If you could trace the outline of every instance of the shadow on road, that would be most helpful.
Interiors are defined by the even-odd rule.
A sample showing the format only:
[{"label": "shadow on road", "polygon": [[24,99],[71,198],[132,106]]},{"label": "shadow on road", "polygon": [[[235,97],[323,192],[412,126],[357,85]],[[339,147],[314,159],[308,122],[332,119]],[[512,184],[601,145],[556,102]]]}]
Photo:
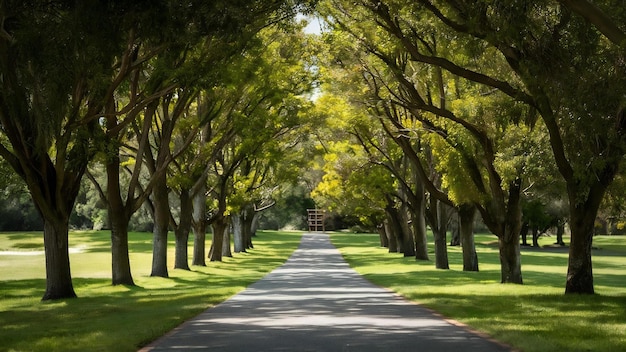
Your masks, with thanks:
[{"label": "shadow on road", "polygon": [[431,312],[365,280],[349,267],[325,234],[305,234],[299,248],[285,264],[231,299],[203,313],[141,351],[171,351],[212,350],[224,352],[237,351],[480,351],[507,351],[506,347],[481,337],[465,329],[447,322]]}]

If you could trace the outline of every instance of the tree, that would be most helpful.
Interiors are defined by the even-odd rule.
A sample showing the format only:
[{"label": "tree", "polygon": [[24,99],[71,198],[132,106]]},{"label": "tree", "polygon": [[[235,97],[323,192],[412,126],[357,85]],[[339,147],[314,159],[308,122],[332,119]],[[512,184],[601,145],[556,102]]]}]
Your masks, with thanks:
[{"label": "tree", "polygon": [[75,297],[70,271],[68,251],[68,222],[80,187],[81,179],[104,133],[98,121],[104,109],[110,102],[111,92],[117,90],[130,72],[129,60],[132,49],[126,46],[140,21],[127,20],[150,7],[132,6],[119,1],[108,5],[91,1],[76,3],[55,1],[44,4],[34,1],[4,1],[0,7],[2,28],[0,38],[0,61],[3,86],[0,95],[0,122],[5,139],[0,147],[0,154],[26,183],[34,203],[44,222],[44,244],[46,255],[46,289],[43,300]]},{"label": "tree", "polygon": [[[440,164],[448,177],[443,177],[447,188],[472,186],[475,192],[456,198],[475,205],[492,232],[499,237],[503,282],[522,283],[519,246],[519,234],[521,211],[519,204],[523,170],[527,159],[514,147],[524,134],[526,120],[531,128],[533,124],[533,111],[501,94],[483,90],[460,70],[444,72],[447,67],[439,62],[449,62],[447,56],[467,63],[468,67],[484,67],[495,72],[507,65],[503,62],[477,54],[473,46],[462,47],[456,38],[445,50],[436,44],[454,37],[445,26],[435,25],[424,16],[420,8],[394,2],[387,3],[363,1],[360,6],[335,2],[332,20],[361,43],[362,49],[383,62],[387,69],[371,64],[371,59],[361,59],[367,66],[364,76],[369,82],[370,89],[377,98],[376,107],[387,115],[392,124],[389,130],[411,160],[425,182],[430,193],[444,201],[449,197],[439,191],[426,174],[422,162],[413,149],[412,140],[418,140],[422,130],[446,142],[439,147],[449,150],[437,157],[445,161],[445,153],[451,153],[457,162],[451,165],[464,165],[454,173],[450,172],[450,161]],[[373,35],[372,25],[388,35]],[[420,124],[410,123],[409,115]]]},{"label": "tree", "polygon": [[[310,44],[314,39],[302,33],[302,24],[291,24],[278,28],[268,28],[258,34],[259,46],[248,53],[253,60],[245,66],[250,68],[254,78],[247,79],[248,100],[259,100],[259,107],[248,115],[247,126],[239,129],[239,137],[242,141],[242,151],[246,156],[233,176],[233,190],[229,202],[229,212],[234,226],[235,252],[241,251],[252,245],[250,233],[255,211],[264,208],[255,206],[270,198],[276,187],[280,184],[294,178],[294,172],[278,165],[287,153],[293,153],[300,140],[300,134],[294,130],[304,127],[309,122],[308,111],[311,104],[307,97],[315,78],[315,73],[312,69],[314,47]],[[278,173],[279,168],[286,174]]]},{"label": "tree", "polygon": [[[170,143],[175,138],[173,135],[176,125],[200,92],[196,70],[201,69],[206,76],[202,75],[200,81],[205,87],[211,87],[220,81],[209,80],[219,75],[215,65],[226,62],[235,55],[242,54],[252,38],[259,30],[292,14],[295,4],[287,1],[256,1],[252,2],[231,3],[224,8],[222,3],[194,4],[183,11],[188,19],[198,19],[197,23],[192,21],[196,26],[187,27],[191,32],[191,47],[187,36],[174,35],[182,39],[172,50],[164,52],[155,64],[162,69],[161,73],[164,79],[173,78],[179,85],[176,90],[162,97],[160,108],[155,111],[160,121],[154,127],[153,150],[146,150],[145,157],[148,168],[155,179],[151,199],[154,211],[154,239],[152,276],[167,276],[166,258],[168,229],[172,218],[170,211],[166,173],[162,172],[175,157],[170,150]],[[180,229],[179,234],[179,250],[183,250],[187,231]],[[178,146],[176,154],[182,153],[192,140],[191,135],[188,141]],[[216,11],[224,15],[215,17],[211,15]],[[191,195],[186,195],[184,201],[191,201]],[[190,221],[184,218],[185,229]],[[170,71],[172,67],[176,69],[173,75]],[[220,182],[220,189],[227,184]]]},{"label": "tree", "polygon": [[[382,197],[386,202],[385,211],[388,218],[388,229],[394,240],[391,244],[399,244],[405,256],[413,256],[421,260],[428,260],[426,244],[426,229],[424,216],[425,200],[424,191],[409,166],[408,160],[394,144],[392,135],[387,136],[385,128],[376,127],[384,113],[372,106],[374,100],[365,87],[360,67],[365,59],[355,52],[354,44],[349,42],[349,37],[334,32],[326,37],[326,45],[330,55],[325,59],[322,73],[328,83],[323,88],[337,95],[345,96],[346,102],[335,103],[331,101],[331,105],[324,114],[331,117],[328,127],[346,130],[345,134],[330,133],[333,139],[351,139],[365,150],[371,161],[385,167],[397,180],[395,191]],[[390,246],[390,251],[396,251],[395,246]],[[320,103],[329,104],[320,98]],[[336,50],[339,46],[343,50]]]},{"label": "tree", "polygon": [[561,1],[557,4],[542,2],[501,3],[444,1],[436,5],[428,0],[418,2],[436,19],[469,40],[486,48],[495,49],[506,61],[510,72],[515,73],[515,79],[467,69],[458,64],[438,57],[424,58],[445,69],[502,92],[537,109],[549,133],[551,147],[557,167],[566,184],[570,211],[571,244],[565,293],[594,293],[591,254],[594,222],[604,195],[618,171],[625,150],[624,116],[626,109],[623,98],[623,89],[626,78],[624,74],[624,32],[617,24],[625,23],[626,13],[619,4],[608,2],[591,3],[584,1]]},{"label": "tree", "polygon": [[[142,156],[148,146],[148,135],[154,114],[160,97],[173,90],[174,86],[157,78],[158,82],[151,81],[149,73],[145,76],[149,69],[147,63],[152,61],[150,56],[154,55],[148,44],[144,43],[147,47],[140,51],[144,56],[132,63],[133,68],[127,82],[129,88],[124,99],[120,96],[122,92],[110,92],[111,96],[110,102],[104,110],[105,139],[101,142],[103,146],[102,159],[106,172],[106,188],[102,187],[97,178],[89,171],[87,175],[97,189],[101,199],[107,204],[108,218],[111,230],[112,284],[135,285],[131,274],[128,243],[128,228],[131,217],[139,209],[150,193],[151,185],[144,189],[140,183],[140,176],[143,170]],[[122,159],[130,177],[125,190],[120,179],[123,172]],[[136,48],[128,55],[138,55],[142,39],[137,39]],[[126,155],[121,155],[124,144],[128,151]],[[132,136],[129,142],[125,136]],[[142,87],[143,80],[148,81]],[[160,77],[156,74],[151,77]]]}]

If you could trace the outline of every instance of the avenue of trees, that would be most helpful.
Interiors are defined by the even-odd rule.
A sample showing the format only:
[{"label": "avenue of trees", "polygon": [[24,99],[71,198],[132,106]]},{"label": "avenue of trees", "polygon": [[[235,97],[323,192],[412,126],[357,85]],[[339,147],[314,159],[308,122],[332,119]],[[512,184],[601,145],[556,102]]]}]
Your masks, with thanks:
[{"label": "avenue of trees", "polygon": [[[376,0],[106,1],[76,1],[0,0],[0,166],[4,195],[0,198],[1,229],[43,229],[47,276],[44,300],[74,297],[68,250],[70,227],[111,229],[112,284],[134,285],[129,258],[128,231],[134,229],[153,231],[152,276],[168,277],[167,244],[169,232],[175,237],[174,269],[190,270],[190,265],[202,265],[251,248],[255,230],[261,222],[270,227],[301,226],[304,219],[298,211],[318,205],[355,220],[361,227],[379,232],[382,246],[420,260],[429,260],[427,228],[433,230],[436,268],[448,269],[447,244],[462,245],[464,271],[480,270],[473,237],[475,223],[481,223],[498,238],[502,283],[523,284],[520,246],[548,231],[556,233],[557,244],[564,245],[563,235],[569,230],[569,263],[564,292],[594,294],[591,249],[599,218],[616,226],[623,217],[624,181],[620,168],[626,148],[626,8],[608,1],[429,1]],[[320,35],[305,34],[297,13],[320,15],[325,27]],[[209,229],[212,246],[204,248]]]},{"label": "avenue of trees", "polygon": [[[276,184],[280,182],[276,158],[294,145],[294,129],[305,120],[300,117],[311,102],[305,97],[312,81],[307,41],[292,19],[305,4],[289,1],[53,1],[1,1],[0,6],[0,82],[0,123],[2,127],[0,155],[25,185],[43,222],[47,285],[43,300],[74,297],[68,254],[68,226],[84,178],[92,181],[96,196],[105,205],[112,244],[112,284],[133,284],[128,257],[128,226],[132,215],[144,206],[152,216],[154,240],[152,276],[167,276],[167,237],[170,227],[174,228],[177,246],[176,267],[188,269],[186,253],[188,235],[192,228],[203,236],[207,225],[214,227],[210,260],[221,260],[227,216],[243,216],[248,221],[271,197]],[[204,254],[193,263],[204,265]],[[203,253],[204,248],[194,248],[194,254]],[[234,194],[237,203],[225,201]],[[203,247],[205,241],[195,241],[196,246]]]},{"label": "avenue of trees", "polygon": [[425,222],[432,228],[435,238],[435,262],[438,268],[447,268],[445,229],[451,209],[456,209],[459,240],[463,246],[464,270],[479,270],[471,232],[476,214],[499,241],[502,283],[522,283],[520,237],[532,232],[534,239],[547,228],[555,227],[560,245],[566,222],[571,233],[565,293],[594,293],[591,257],[594,228],[602,202],[611,184],[618,175],[625,150],[626,75],[626,9],[614,2],[560,1],[385,1],[373,0],[353,1],[327,0],[319,8],[330,29],[323,38],[328,51],[324,67],[329,96],[320,98],[318,110],[337,128],[326,159],[324,179],[314,193],[315,198],[341,211],[355,213],[363,218],[381,223],[381,243],[388,241],[389,249],[428,260],[424,247]]}]

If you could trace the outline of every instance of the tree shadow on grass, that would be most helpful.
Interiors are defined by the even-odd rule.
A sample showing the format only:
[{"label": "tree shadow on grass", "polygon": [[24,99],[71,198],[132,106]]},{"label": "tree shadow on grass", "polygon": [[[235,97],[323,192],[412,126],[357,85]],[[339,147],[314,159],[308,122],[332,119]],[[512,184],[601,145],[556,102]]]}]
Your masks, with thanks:
[{"label": "tree shadow on grass", "polygon": [[[332,239],[339,246],[350,247],[349,261],[358,266],[372,268],[378,264],[381,272],[365,274],[366,278],[380,285],[395,288],[412,300],[425,303],[439,312],[472,325],[525,350],[557,351],[626,350],[626,295],[615,296],[599,295],[564,295],[565,273],[567,269],[568,253],[562,250],[522,249],[522,273],[525,281],[533,284],[524,286],[494,284],[492,279],[499,276],[499,270],[483,270],[477,273],[454,270],[436,270],[433,263],[417,263],[379,254],[366,256],[350,249],[356,245],[338,235]],[[610,272],[594,273],[595,284],[623,289],[626,276],[623,270],[608,262],[602,262],[601,258],[614,258],[614,253],[594,249],[594,268],[615,269],[614,273]],[[499,267],[499,258],[496,244],[477,244],[479,267]],[[461,250],[453,247],[449,252],[450,266],[462,263]],[[379,244],[372,236],[357,247],[375,247]],[[537,288],[559,289],[557,294],[538,293]],[[491,282],[481,292],[477,285],[483,282]],[[470,292],[455,288],[468,287]],[[397,272],[389,272],[393,267]],[[519,330],[528,331],[522,334]]]},{"label": "tree shadow on grass", "polygon": [[[39,302],[46,284],[44,279],[5,281],[0,282],[0,297],[10,308],[0,313],[0,345],[18,350],[29,349],[24,341],[30,341],[30,345],[51,343],[49,349],[54,350],[66,345],[65,350],[81,350],[71,346],[89,346],[95,350],[109,350],[132,351],[136,350],[138,341],[148,342],[177,326],[181,322],[222,301],[235,293],[236,287],[251,283],[227,278],[216,278],[205,281],[174,277],[167,280],[177,284],[161,288],[149,288],[138,286],[112,286],[109,279],[91,279],[79,278],[72,280],[80,298]],[[15,308],[10,307],[11,302],[15,302]]]}]

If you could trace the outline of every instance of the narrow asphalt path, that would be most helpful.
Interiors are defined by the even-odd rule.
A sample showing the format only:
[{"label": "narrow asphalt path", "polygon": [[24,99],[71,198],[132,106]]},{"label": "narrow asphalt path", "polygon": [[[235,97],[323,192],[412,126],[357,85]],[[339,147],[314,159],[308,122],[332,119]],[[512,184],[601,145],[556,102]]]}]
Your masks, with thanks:
[{"label": "narrow asphalt path", "polygon": [[478,351],[482,352],[509,351],[507,347],[480,336],[458,325],[447,321],[427,310],[367,281],[350,268],[325,234],[305,234],[298,249],[285,264],[230,299],[204,312],[143,349],[140,351],[209,351],[232,352],[259,351],[357,351],[362,352],[385,351]]}]

